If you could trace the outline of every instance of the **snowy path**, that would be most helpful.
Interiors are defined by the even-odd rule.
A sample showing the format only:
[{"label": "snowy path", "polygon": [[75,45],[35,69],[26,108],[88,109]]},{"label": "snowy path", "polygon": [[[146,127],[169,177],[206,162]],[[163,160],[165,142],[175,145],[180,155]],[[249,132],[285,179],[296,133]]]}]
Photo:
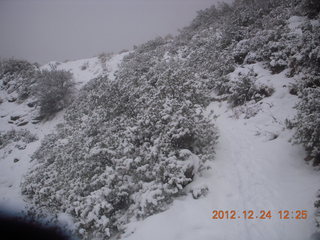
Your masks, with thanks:
[{"label": "snowy path", "polygon": [[[176,200],[168,211],[150,217],[141,222],[130,223],[128,227],[128,235],[123,238],[127,240],[156,240],[160,239],[173,240],[179,239],[190,240],[307,240],[315,230],[313,215],[314,211],[313,204],[316,192],[319,187],[320,177],[318,173],[304,163],[304,151],[300,146],[292,145],[289,141],[293,133],[283,127],[286,118],[291,118],[294,113],[292,108],[296,100],[295,96],[289,95],[287,87],[291,80],[282,75],[272,76],[272,82],[276,90],[272,97],[263,100],[257,116],[247,119],[240,115],[238,120],[233,111],[227,107],[227,103],[212,103],[208,110],[213,110],[217,114],[216,125],[219,130],[219,142],[216,147],[216,156],[212,164],[212,170],[205,176],[196,180],[193,184],[194,186],[206,184],[209,188],[209,194],[204,198],[195,200],[190,196]],[[237,216],[243,217],[242,211],[251,210],[255,211],[254,219],[246,220],[240,218],[225,220],[211,220],[213,210],[237,210]],[[278,214],[280,210],[294,211],[299,210],[307,210],[309,215],[307,220],[290,219],[280,219]],[[261,210],[271,211],[272,219],[257,219]],[[264,81],[271,77],[269,73],[260,68],[258,69],[260,80]]]},{"label": "snowy path", "polygon": [[221,210],[234,210],[241,212],[245,210],[253,210],[257,216],[261,210],[272,211],[272,219],[236,220],[223,221],[215,220],[216,225],[231,232],[221,232],[218,239],[293,239],[306,239],[312,231],[313,222],[312,215],[306,220],[291,219],[287,220],[280,220],[277,211],[286,210],[292,211],[306,209],[309,213],[313,212],[313,207],[312,199],[316,191],[319,178],[316,173],[302,163],[303,153],[286,141],[290,138],[286,134],[280,135],[277,139],[271,140],[255,135],[256,125],[247,121],[235,120],[221,116],[217,121],[220,131],[220,142],[218,146],[216,160],[214,164],[214,173],[212,180],[215,189],[210,195],[215,204],[214,209]]}]

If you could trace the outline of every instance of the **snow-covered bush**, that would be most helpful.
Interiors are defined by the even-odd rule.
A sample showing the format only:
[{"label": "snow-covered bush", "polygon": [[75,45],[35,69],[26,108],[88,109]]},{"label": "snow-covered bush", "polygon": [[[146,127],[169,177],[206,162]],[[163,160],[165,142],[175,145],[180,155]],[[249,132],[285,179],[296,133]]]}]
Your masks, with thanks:
[{"label": "snow-covered bush", "polygon": [[311,18],[315,18],[315,17],[319,16],[320,10],[320,2],[317,0],[303,0],[299,2],[300,11],[302,14],[307,16]]},{"label": "snow-covered bush", "polygon": [[[315,23],[316,19],[319,23],[319,15],[315,16],[312,11],[318,11],[319,4],[317,1],[307,0],[301,2],[302,10],[310,17],[315,18],[311,21],[307,18],[301,26],[302,30],[301,45],[299,53],[294,62],[295,69],[296,69],[303,73],[304,77],[299,79],[298,83],[298,95],[301,101],[296,105],[298,112],[294,122],[296,127],[295,142],[303,145],[307,152],[306,160],[310,160],[315,167],[320,164],[320,116],[320,78],[319,74],[320,68],[320,25]],[[311,8],[305,8],[309,3],[310,5],[316,4]],[[307,14],[309,12],[312,16]]]},{"label": "snow-covered bush", "polygon": [[72,93],[73,85],[74,85],[72,73],[64,70],[51,69],[53,70],[43,70],[38,73],[36,78],[37,82],[36,91],[36,96],[38,100],[38,103],[40,107],[40,115],[43,117],[48,117],[66,107],[70,101]]},{"label": "snow-covered bush", "polygon": [[1,149],[5,147],[9,144],[13,142],[23,141],[21,142],[26,143],[28,143],[27,144],[35,141],[39,139],[38,138],[28,130],[12,130],[2,133],[0,131],[0,149]]},{"label": "snow-covered bush", "polygon": [[236,107],[237,106],[242,105],[247,102],[253,100],[257,102],[266,97],[267,97],[271,96],[274,91],[275,90],[265,85],[259,84],[256,83],[256,73],[253,72],[255,71],[251,71],[246,74],[242,74],[235,80],[230,82],[230,89],[231,93],[228,100],[232,107]]},{"label": "snow-covered bush", "polygon": [[314,166],[320,165],[320,76],[309,76],[304,79],[303,86],[300,86],[300,94],[299,92],[300,102],[296,105],[298,112],[296,119],[296,129],[295,137],[296,143],[303,144],[308,154],[306,159],[312,162]]},{"label": "snow-covered bush", "polygon": [[125,57],[114,81],[109,81],[105,76],[91,81],[82,89],[79,96],[67,109],[65,115],[66,123],[57,130],[57,134],[47,136],[33,158],[37,163],[23,183],[23,193],[36,205],[37,211],[49,209],[54,212],[65,212],[74,217],[78,233],[84,239],[107,238],[122,231],[125,223],[132,217],[142,218],[166,209],[175,197],[185,193],[183,188],[206,167],[206,161],[213,159],[213,150],[217,136],[214,126],[203,114],[203,110],[209,103],[207,84],[208,79],[201,78],[187,63],[178,59],[165,59],[166,43],[162,38],[137,47],[134,52]]},{"label": "snow-covered bush", "polygon": [[98,56],[98,60],[99,59],[101,64],[104,65],[105,65],[106,62],[112,57],[113,53],[108,53],[102,52],[104,53],[100,53]]},{"label": "snow-covered bush", "polygon": [[35,82],[35,76],[38,68],[37,64],[32,64],[27,61],[23,60],[13,59],[6,59],[1,61],[0,62],[0,76],[1,88],[6,90],[9,94],[15,92],[16,92],[19,100],[22,101],[29,97],[33,95],[33,90]]},{"label": "snow-covered bush", "polygon": [[[37,162],[23,184],[23,192],[36,206],[39,210],[49,209],[54,212],[66,212],[74,217],[79,235],[85,239],[106,238],[122,231],[124,225],[133,217],[142,218],[165,209],[174,198],[184,193],[184,188],[205,166],[205,162],[212,157],[216,134],[213,126],[202,114],[203,109],[210,103],[209,93],[214,91],[219,95],[225,95],[233,107],[242,105],[249,101],[258,101],[272,94],[273,89],[258,83],[254,72],[241,75],[236,79],[230,80],[230,73],[234,71],[237,64],[246,64],[261,62],[276,74],[288,68],[292,76],[300,73],[307,65],[316,73],[319,59],[317,24],[309,22],[302,30],[303,36],[297,31],[293,34],[288,26],[288,20],[299,1],[284,0],[278,1],[271,0],[245,1],[239,0],[233,7],[223,4],[219,7],[212,7],[200,12],[197,18],[174,39],[158,38],[136,47],[134,51],[125,56],[114,82],[104,77],[93,80],[84,87],[79,96],[66,111],[65,124],[58,129],[58,133],[47,137],[33,157]],[[311,130],[318,130],[313,124],[319,124],[308,111],[317,105],[311,104],[311,99],[319,95],[317,88],[310,86],[301,105],[298,129],[301,133],[301,142],[314,140],[305,137]],[[245,113],[245,117],[251,117],[260,110],[258,103],[239,108],[239,114]],[[204,186],[192,192],[195,199],[205,194],[207,190]],[[316,139],[310,146],[317,151]],[[302,125],[303,121],[311,123],[306,127]],[[105,56],[101,55],[102,64],[106,61]]]},{"label": "snow-covered bush", "polygon": [[7,75],[5,74],[10,74],[12,75],[18,73],[29,74],[27,73],[33,70],[34,70],[34,65],[25,60],[21,60],[10,58],[12,59],[8,59],[1,61],[0,70],[0,76]]}]

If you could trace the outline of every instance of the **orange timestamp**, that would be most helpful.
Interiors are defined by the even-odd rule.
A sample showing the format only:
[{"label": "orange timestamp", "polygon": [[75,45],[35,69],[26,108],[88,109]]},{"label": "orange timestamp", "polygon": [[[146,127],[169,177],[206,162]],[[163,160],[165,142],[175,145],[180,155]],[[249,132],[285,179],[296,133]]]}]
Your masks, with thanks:
[{"label": "orange timestamp", "polygon": [[213,210],[211,219],[218,219],[216,220],[223,219],[256,219],[262,219],[262,220],[278,218],[279,219],[287,220],[291,219],[304,220],[308,218],[308,211],[306,210],[281,210],[277,211],[265,210],[256,211],[250,210],[239,211],[233,210],[225,210],[227,211],[219,210]]}]

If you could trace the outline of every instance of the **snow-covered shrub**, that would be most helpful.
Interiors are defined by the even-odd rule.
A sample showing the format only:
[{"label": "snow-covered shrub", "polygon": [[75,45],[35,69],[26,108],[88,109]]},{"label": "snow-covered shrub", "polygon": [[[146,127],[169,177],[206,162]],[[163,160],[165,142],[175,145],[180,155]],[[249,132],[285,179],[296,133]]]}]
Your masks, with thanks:
[{"label": "snow-covered shrub", "polygon": [[9,59],[1,61],[0,70],[0,76],[7,75],[5,74],[10,74],[12,75],[18,73],[29,74],[27,73],[31,71],[34,69],[34,65],[25,60],[21,60],[10,58],[12,59]]},{"label": "snow-covered shrub", "polygon": [[100,53],[98,56],[98,60],[99,59],[101,64],[103,65],[112,57],[113,53],[107,53],[103,52],[104,53]]},{"label": "snow-covered shrub", "polygon": [[274,91],[273,89],[265,85],[259,84],[256,83],[256,73],[253,72],[255,71],[250,71],[250,72],[246,74],[242,74],[235,80],[230,82],[231,87],[230,88],[231,93],[228,100],[232,107],[236,107],[237,106],[242,105],[247,102],[253,100],[257,102],[266,97],[267,97],[271,96]]},{"label": "snow-covered shrub", "polygon": [[58,134],[48,135],[32,158],[38,162],[23,182],[23,193],[35,204],[38,211],[48,209],[54,212],[65,212],[74,217],[78,233],[84,239],[107,238],[122,231],[125,224],[133,217],[142,218],[166,209],[175,197],[185,193],[184,188],[206,165],[206,161],[211,160],[217,135],[213,125],[203,114],[203,110],[209,103],[207,84],[208,79],[201,78],[185,61],[164,58],[167,43],[158,39],[141,46],[124,58],[115,80],[111,81],[104,77],[92,80],[82,89],[78,98],[67,108],[65,116],[66,123],[58,129]]},{"label": "snow-covered shrub", "polygon": [[230,80],[228,76],[220,76],[222,77],[213,78],[211,82],[209,82],[213,84],[212,85],[211,87],[209,84],[210,88],[214,89],[218,96],[231,93],[230,92],[230,83],[229,85]]},{"label": "snow-covered shrub", "polygon": [[158,37],[145,43],[139,46],[136,50],[137,53],[141,53],[153,51],[159,49],[162,45],[166,44],[168,40],[165,39],[161,37]]},{"label": "snow-covered shrub", "polygon": [[9,144],[13,142],[15,142],[22,141],[22,142],[27,144],[35,141],[39,139],[33,134],[30,131],[22,129],[23,130],[12,130],[2,133],[0,133],[0,149],[4,148],[5,147]]},{"label": "snow-covered shrub", "polygon": [[315,166],[320,164],[320,76],[309,76],[304,79],[303,87],[300,85],[300,94],[299,92],[300,102],[296,105],[298,112],[296,118],[296,129],[295,137],[296,143],[301,143],[305,148],[308,154],[306,160],[312,161],[313,165]]},{"label": "snow-covered shrub", "polygon": [[72,90],[74,85],[72,73],[64,70],[51,69],[53,70],[43,70],[38,73],[36,78],[37,82],[36,91],[36,96],[38,100],[38,103],[40,107],[40,115],[43,117],[48,117],[66,107],[70,100],[72,94]]},{"label": "snow-covered shrub", "polygon": [[261,112],[262,107],[261,104],[255,103],[257,104],[245,104],[237,107],[233,109],[233,117],[237,119],[238,119],[241,117],[245,118],[243,119],[248,119],[257,115],[260,110]]},{"label": "snow-covered shrub", "polygon": [[[298,95],[301,101],[296,105],[298,112],[294,122],[296,127],[295,142],[303,145],[307,152],[306,160],[311,161],[315,166],[320,164],[320,127],[320,78],[319,74],[320,68],[320,25],[314,23],[306,18],[301,27],[302,31],[300,51],[294,62],[294,67],[304,74],[304,77],[298,81]],[[319,21],[319,15],[315,16],[312,11],[318,11],[317,8],[319,5],[317,1],[307,0],[299,5],[306,14],[307,15],[316,19]],[[305,8],[309,3],[311,5],[316,4],[311,8]],[[311,16],[307,14],[308,12],[312,13]]]},{"label": "snow-covered shrub", "polygon": [[250,51],[250,47],[249,42],[248,40],[241,40],[236,46],[234,52],[233,50],[233,55],[234,59],[237,64],[242,64],[244,61],[246,57]]},{"label": "snow-covered shrub", "polygon": [[[272,94],[273,89],[257,83],[255,74],[251,72],[231,81],[228,74],[234,71],[236,64],[245,64],[263,61],[275,74],[286,68],[295,68],[294,75],[301,71],[300,66],[316,66],[318,59],[316,24],[311,24],[304,29],[303,36],[291,33],[287,23],[295,1],[286,0],[274,1],[237,1],[237,5],[231,7],[224,4],[220,7],[212,7],[200,12],[197,18],[174,39],[158,38],[136,47],[134,51],[125,56],[116,77],[115,81],[111,82],[105,78],[95,79],[85,86],[80,95],[67,110],[65,117],[66,123],[58,129],[58,133],[47,137],[33,157],[37,163],[26,179],[23,188],[24,194],[29,197],[39,210],[48,208],[55,212],[66,212],[74,217],[79,234],[83,239],[106,238],[122,231],[125,224],[133,217],[142,218],[164,209],[175,197],[184,193],[184,188],[205,165],[206,160],[211,159],[216,135],[213,126],[202,114],[203,108],[209,104],[209,92],[215,91],[220,95],[224,93],[233,107],[244,104],[248,101],[257,101]],[[260,109],[258,104],[250,105],[237,109],[247,117],[251,117]],[[206,187],[193,191],[195,199],[206,192]],[[295,55],[298,50],[302,57]],[[104,62],[105,57],[101,56],[101,61]]]},{"label": "snow-covered shrub", "polygon": [[9,94],[15,92],[17,93],[19,101],[22,101],[29,97],[33,95],[33,90],[35,83],[35,76],[38,68],[37,64],[32,64],[27,61],[23,60],[13,59],[8,59],[0,61],[0,76],[1,88],[6,90]]},{"label": "snow-covered shrub", "polygon": [[[298,63],[302,67],[306,69],[311,69],[312,71],[319,72],[320,70],[320,47],[319,49],[320,43],[320,24],[313,24],[309,21],[306,21],[304,25],[303,23],[302,30],[303,33],[300,54],[299,59],[300,57],[300,61]],[[319,17],[318,20],[319,22]]]},{"label": "snow-covered shrub", "polygon": [[300,11],[302,14],[307,16],[311,18],[315,18],[315,17],[319,16],[320,10],[320,2],[317,0],[303,0],[299,3]]},{"label": "snow-covered shrub", "polygon": [[204,185],[201,185],[193,187],[192,188],[190,191],[194,199],[198,199],[202,197],[206,196],[209,190],[208,186],[206,184],[202,184]]}]

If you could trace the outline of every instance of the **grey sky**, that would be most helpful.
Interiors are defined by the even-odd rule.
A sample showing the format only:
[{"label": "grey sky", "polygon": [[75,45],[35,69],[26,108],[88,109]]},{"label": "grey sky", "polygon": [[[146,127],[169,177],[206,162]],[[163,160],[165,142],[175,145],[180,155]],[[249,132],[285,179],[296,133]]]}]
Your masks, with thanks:
[{"label": "grey sky", "polygon": [[[131,49],[134,44],[139,44],[158,36],[164,36],[169,33],[176,34],[178,29],[188,25],[195,16],[197,11],[210,6],[219,0],[0,0],[0,57],[15,57],[43,63],[53,60],[62,61],[68,59],[76,59],[88,57],[104,52],[117,52],[123,49]],[[224,0],[229,2],[232,0]]]}]

